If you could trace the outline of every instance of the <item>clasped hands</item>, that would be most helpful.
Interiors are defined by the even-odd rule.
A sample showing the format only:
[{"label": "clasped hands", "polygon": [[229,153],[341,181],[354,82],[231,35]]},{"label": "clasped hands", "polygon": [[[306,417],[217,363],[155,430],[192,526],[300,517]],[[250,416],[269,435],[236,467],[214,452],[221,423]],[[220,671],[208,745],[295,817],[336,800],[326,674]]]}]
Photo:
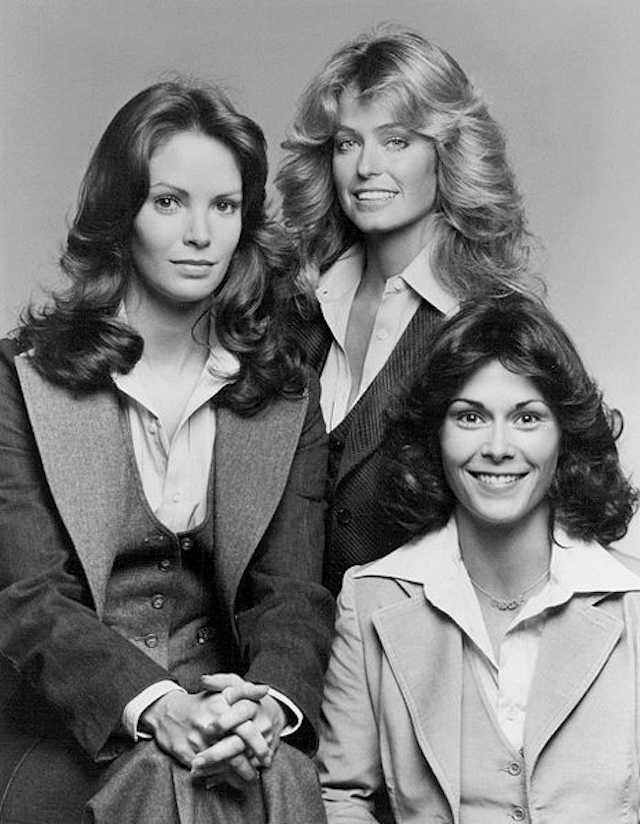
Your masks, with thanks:
[{"label": "clasped hands", "polygon": [[239,790],[257,779],[259,770],[270,766],[279,742],[280,734],[286,723],[285,712],[277,701],[268,694],[268,686],[251,683],[234,674],[202,675],[203,692],[190,694],[177,690],[167,693],[145,710],[140,720],[144,726],[153,736],[158,746],[191,771],[194,780],[203,782],[208,787],[226,783]]}]

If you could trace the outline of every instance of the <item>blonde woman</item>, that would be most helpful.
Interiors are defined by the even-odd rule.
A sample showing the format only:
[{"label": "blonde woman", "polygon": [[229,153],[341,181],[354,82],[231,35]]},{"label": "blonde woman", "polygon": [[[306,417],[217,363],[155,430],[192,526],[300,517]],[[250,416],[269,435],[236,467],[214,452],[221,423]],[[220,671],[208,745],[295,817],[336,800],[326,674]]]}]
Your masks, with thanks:
[{"label": "blonde woman", "polygon": [[425,358],[433,329],[465,299],[523,289],[528,283],[529,240],[521,198],[506,158],[504,138],[480,95],[452,56],[414,31],[390,28],[356,38],[331,56],[303,93],[288,140],[283,144],[288,153],[278,175],[285,221],[299,244],[317,299],[317,311],[302,319],[310,360],[321,374],[322,408],[330,436],[330,511],[324,580],[337,593],[344,572],[348,566],[377,558],[402,540],[381,527],[375,495],[383,414],[391,394]]}]

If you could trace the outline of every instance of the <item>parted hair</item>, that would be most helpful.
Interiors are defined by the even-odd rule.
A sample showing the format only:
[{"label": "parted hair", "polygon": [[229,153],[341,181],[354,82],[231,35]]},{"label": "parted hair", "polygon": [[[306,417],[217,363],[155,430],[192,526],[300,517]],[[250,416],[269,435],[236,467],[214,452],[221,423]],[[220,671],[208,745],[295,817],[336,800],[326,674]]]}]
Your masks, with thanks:
[{"label": "parted hair", "polygon": [[621,470],[616,443],[623,426],[620,411],[607,409],[597,386],[589,376],[570,338],[540,301],[514,294],[501,299],[469,302],[441,326],[425,364],[389,415],[383,448],[385,469],[380,489],[388,516],[405,535],[417,536],[443,527],[452,515],[456,501],[444,475],[440,449],[440,431],[451,402],[464,385],[483,365],[497,360],[509,370],[532,380],[556,418],[561,432],[558,465],[549,493],[553,519],[574,537],[608,543],[623,537],[638,504],[638,494]]},{"label": "parted hair", "polygon": [[130,248],[133,223],[149,192],[149,159],[175,134],[192,131],[219,140],[231,150],[240,167],[243,187],[241,236],[227,273],[214,298],[212,315],[219,341],[240,360],[239,376],[218,395],[217,403],[230,406],[240,414],[252,414],[277,395],[302,392],[305,379],[300,353],[285,333],[277,313],[277,285],[294,278],[296,257],[285,233],[268,217],[265,206],[265,185],[268,171],[265,138],[256,122],[237,111],[220,88],[176,81],[158,83],[138,93],[117,112],[99,141],[82,182],[78,206],[60,262],[70,282],[67,288],[53,293],[45,308],[30,307],[24,314],[17,336],[22,347],[32,349],[35,367],[48,378],[78,391],[110,385],[112,371],[127,373],[140,358],[145,341],[117,315],[134,267]]},{"label": "parted hair", "polygon": [[513,289],[522,290],[527,279],[531,244],[522,199],[506,157],[504,136],[481,96],[452,56],[412,30],[388,25],[355,38],[333,54],[304,90],[286,141],[281,146],[287,151],[276,181],[282,195],[282,209],[285,223],[296,237],[307,263],[322,273],[361,235],[344,214],[337,199],[332,176],[333,139],[338,127],[338,108],[341,95],[348,89],[366,101],[379,100],[391,106],[399,123],[432,140],[437,156],[437,192],[431,266],[450,291],[462,299],[481,294],[500,294]]}]

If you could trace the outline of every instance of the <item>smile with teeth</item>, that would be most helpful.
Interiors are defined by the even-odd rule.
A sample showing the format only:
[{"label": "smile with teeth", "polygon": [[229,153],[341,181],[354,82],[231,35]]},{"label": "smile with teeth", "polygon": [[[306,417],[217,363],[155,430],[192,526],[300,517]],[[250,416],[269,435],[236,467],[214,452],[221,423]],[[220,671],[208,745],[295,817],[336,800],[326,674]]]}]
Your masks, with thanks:
[{"label": "smile with teeth", "polygon": [[359,191],[355,193],[356,199],[360,201],[389,200],[396,196],[397,193],[389,190],[367,190],[365,191]]},{"label": "smile with teeth", "polygon": [[492,485],[508,485],[516,482],[525,477],[525,474],[502,474],[476,473],[472,473],[473,477],[482,483]]}]

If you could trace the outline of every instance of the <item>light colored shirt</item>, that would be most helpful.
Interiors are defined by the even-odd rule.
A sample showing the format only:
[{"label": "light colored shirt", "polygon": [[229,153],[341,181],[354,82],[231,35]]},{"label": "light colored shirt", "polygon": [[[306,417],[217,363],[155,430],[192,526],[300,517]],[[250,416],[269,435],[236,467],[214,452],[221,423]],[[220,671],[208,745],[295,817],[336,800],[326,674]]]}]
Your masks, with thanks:
[{"label": "light colored shirt", "polygon": [[155,516],[171,531],[178,532],[194,529],[206,518],[208,485],[216,428],[216,416],[211,400],[237,373],[239,366],[237,359],[215,342],[195,387],[184,408],[180,421],[171,441],[167,437],[162,422],[151,400],[155,393],[156,380],[153,370],[141,359],[127,375],[113,374],[114,384],[124,397],[136,461],[145,495]]},{"label": "light colored shirt", "polygon": [[[157,519],[173,532],[191,530],[203,522],[207,514],[207,497],[216,433],[215,408],[211,402],[215,395],[236,376],[239,366],[238,360],[215,340],[212,332],[209,355],[194,389],[186,404],[173,438],[169,440],[151,400],[154,395],[155,375],[143,360],[138,361],[129,374],[112,374],[113,381],[123,399],[131,431],[135,458],[145,495]],[[165,680],[151,685],[128,703],[123,711],[121,722],[124,729],[134,740],[148,736],[138,730],[140,716],[156,700],[174,689],[186,692],[173,681]],[[288,709],[295,721],[283,729],[282,736],[295,732],[302,724],[302,714],[295,704],[277,690],[270,689],[268,693]]]},{"label": "light colored shirt", "polygon": [[[321,376],[321,405],[327,429],[331,431],[345,418],[351,408],[348,403],[352,388],[352,377],[345,349],[347,327],[353,302],[365,268],[365,252],[360,246],[353,246],[320,277],[316,292],[324,318],[333,336],[333,340]],[[388,278],[376,315],[364,362],[361,380],[355,404],[371,384],[386,362],[418,309],[423,299],[447,315],[457,309],[457,301],[436,279],[431,270],[429,259],[429,250],[426,246],[401,273]]]},{"label": "light colored shirt", "polygon": [[554,534],[548,583],[541,591],[527,600],[507,630],[496,657],[484,621],[479,601],[461,556],[454,518],[442,532],[430,534],[356,573],[356,577],[369,574],[381,574],[422,584],[426,598],[437,609],[445,613],[458,625],[464,636],[464,651],[476,673],[480,686],[496,716],[499,726],[515,750],[522,749],[526,714],[535,666],[547,612],[551,608],[566,603],[577,593],[640,591],[640,578],[621,565],[600,545],[571,538],[558,528]]}]

